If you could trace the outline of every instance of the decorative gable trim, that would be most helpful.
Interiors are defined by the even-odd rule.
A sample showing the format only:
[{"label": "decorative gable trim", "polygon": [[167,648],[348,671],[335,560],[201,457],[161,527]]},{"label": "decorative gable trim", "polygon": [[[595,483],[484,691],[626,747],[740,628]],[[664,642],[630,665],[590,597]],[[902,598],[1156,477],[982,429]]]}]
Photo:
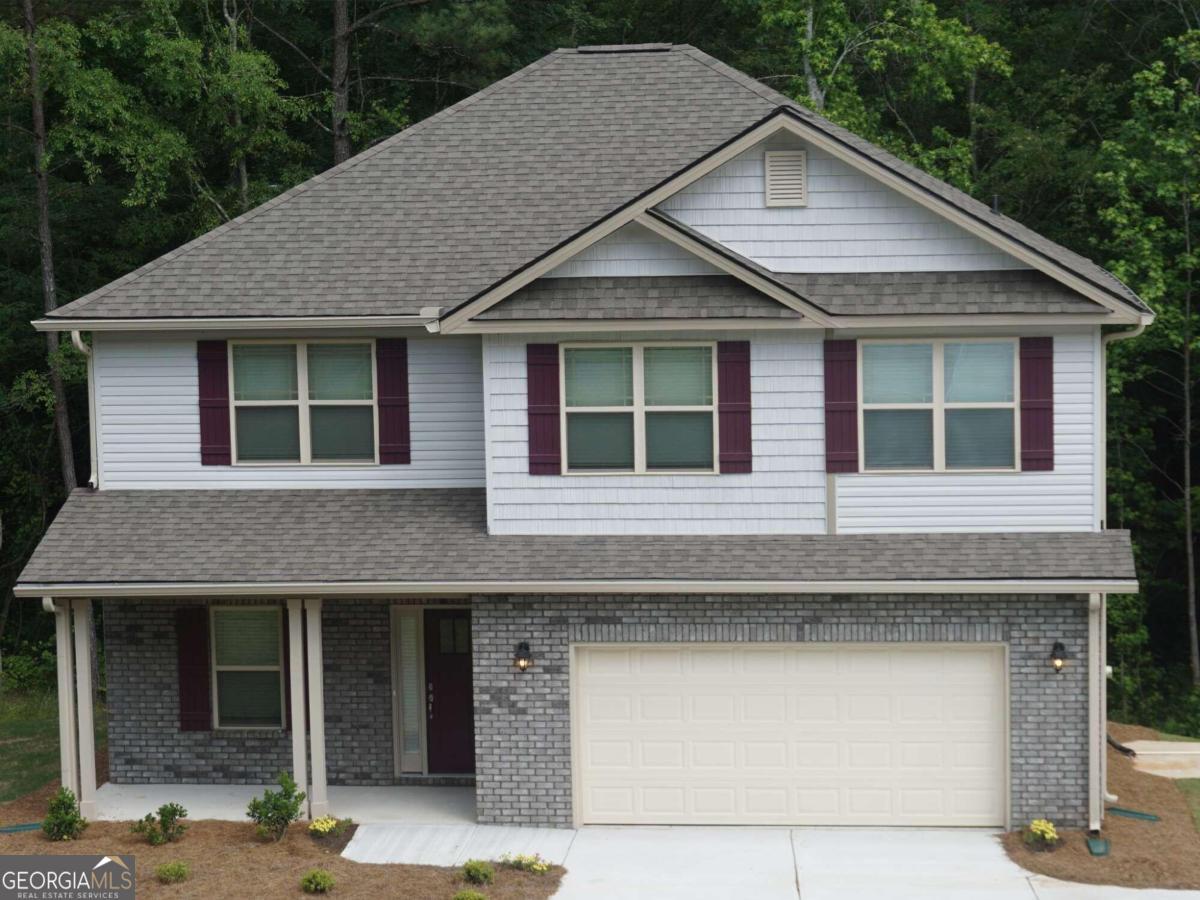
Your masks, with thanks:
[{"label": "decorative gable trim", "polygon": [[[1103,321],[1107,324],[1129,324],[1153,321],[1153,313],[1140,312],[1094,282],[1073,273],[1039,253],[925,189],[899,173],[889,169],[803,120],[799,112],[781,106],[750,128],[714,149],[654,188],[637,197],[477,295],[425,326],[432,332],[455,332],[479,313],[543,275],[597,241],[650,210],[658,204],[771,135],[784,130],[824,150],[998,248],[1055,279],[1109,310]],[[861,327],[867,324],[862,317],[826,317],[826,327]]]}]

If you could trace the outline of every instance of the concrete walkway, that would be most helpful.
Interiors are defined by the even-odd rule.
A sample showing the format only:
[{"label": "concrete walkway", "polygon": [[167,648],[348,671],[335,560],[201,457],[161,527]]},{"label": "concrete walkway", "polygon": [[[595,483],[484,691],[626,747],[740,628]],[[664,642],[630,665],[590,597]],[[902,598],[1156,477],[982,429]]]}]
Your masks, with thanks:
[{"label": "concrete walkway", "polygon": [[751,897],[762,900],[1094,900],[1200,900],[1200,892],[1138,890],[1067,883],[1029,873],[1008,860],[994,832],[985,830],[930,830],[680,827],[588,827],[578,831],[474,826],[362,825],[343,854],[358,861],[458,865],[470,858],[494,859],[504,853],[535,852],[569,870],[556,897],[562,900],[640,898],[699,900]]},{"label": "concrete walkway", "polygon": [[1192,741],[1156,741],[1140,740],[1128,742],[1128,746],[1137,753],[1132,762],[1135,769],[1162,777],[1186,779],[1200,778],[1200,742]]}]

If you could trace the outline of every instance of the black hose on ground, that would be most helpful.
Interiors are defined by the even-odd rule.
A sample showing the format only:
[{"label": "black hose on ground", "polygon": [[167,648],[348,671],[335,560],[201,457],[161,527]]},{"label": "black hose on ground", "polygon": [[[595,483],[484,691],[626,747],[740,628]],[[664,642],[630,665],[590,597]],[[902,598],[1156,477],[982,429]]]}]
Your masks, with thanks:
[{"label": "black hose on ground", "polygon": [[1107,744],[1120,753],[1128,757],[1136,757],[1136,751],[1116,741],[1110,734],[1106,734]]}]

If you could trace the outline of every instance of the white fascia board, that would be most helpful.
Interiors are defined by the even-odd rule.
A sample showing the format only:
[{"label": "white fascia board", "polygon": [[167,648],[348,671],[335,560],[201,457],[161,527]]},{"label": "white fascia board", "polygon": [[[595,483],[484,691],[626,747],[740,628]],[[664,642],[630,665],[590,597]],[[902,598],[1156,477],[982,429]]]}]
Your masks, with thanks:
[{"label": "white fascia board", "polygon": [[783,110],[776,110],[750,129],[623,207],[615,211],[537,260],[481,294],[441,320],[439,329],[443,332],[455,331],[471,318],[530,283],[679,191],[779,130]]},{"label": "white fascia board", "polygon": [[667,594],[681,593],[724,594],[914,594],[1048,594],[1137,593],[1138,583],[1128,579],[1060,579],[825,581],[667,580],[455,581],[400,582],[396,581],[332,582],[97,583],[23,584],[13,588],[18,597],[175,597],[206,596],[325,596],[519,594],[620,594],[636,593]]},{"label": "white fascia board", "polygon": [[[785,130],[833,155],[912,200],[960,226],[969,232],[1098,303],[1111,313],[1104,321],[1108,324],[1151,323],[1154,313],[1141,312],[1099,287],[959,209],[953,204],[928,192],[864,155],[854,152],[818,130],[799,121],[784,108],[780,108],[747,132],[564,243],[543,257],[489,289],[430,328],[444,332],[457,331],[472,318],[659,204],[671,196],[769,136]],[[842,320],[833,316],[834,321],[830,327],[842,327]]]},{"label": "white fascia board", "polygon": [[1072,272],[973,216],[964,212],[952,203],[916,185],[911,181],[864,155],[847,148],[843,143],[792,116],[782,116],[777,127],[819,148],[948,220],[981,239],[1049,276],[1110,310],[1118,316],[1113,321],[1122,323],[1137,322],[1147,317],[1153,320],[1153,314],[1140,312],[1090,281]]},{"label": "white fascia board", "polygon": [[491,320],[469,322],[455,330],[455,334],[499,334],[568,332],[572,333],[637,332],[656,332],[681,330],[694,331],[718,330],[722,331],[769,330],[808,330],[825,328],[810,319],[742,318],[662,318],[658,319],[599,319]]},{"label": "white fascia board", "polygon": [[244,331],[293,331],[298,328],[309,330],[372,328],[389,327],[421,327],[436,317],[426,315],[251,317],[200,317],[112,319],[106,318],[79,318],[75,319],[43,318],[32,321],[33,327],[40,332],[98,331]]},{"label": "white fascia board", "polygon": [[745,283],[787,307],[811,319],[818,325],[825,328],[834,328],[834,321],[827,313],[791,292],[732,259],[732,250],[728,257],[716,251],[655,216],[642,214],[635,219],[637,223],[686,251]]}]

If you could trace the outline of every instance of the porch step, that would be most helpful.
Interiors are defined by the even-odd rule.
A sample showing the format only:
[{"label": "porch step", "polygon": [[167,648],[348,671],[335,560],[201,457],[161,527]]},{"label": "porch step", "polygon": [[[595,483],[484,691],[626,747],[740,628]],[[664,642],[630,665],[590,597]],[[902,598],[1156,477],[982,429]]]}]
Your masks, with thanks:
[{"label": "porch step", "polygon": [[476,780],[475,775],[425,775],[412,774],[397,776],[392,783],[399,786],[475,786]]}]

